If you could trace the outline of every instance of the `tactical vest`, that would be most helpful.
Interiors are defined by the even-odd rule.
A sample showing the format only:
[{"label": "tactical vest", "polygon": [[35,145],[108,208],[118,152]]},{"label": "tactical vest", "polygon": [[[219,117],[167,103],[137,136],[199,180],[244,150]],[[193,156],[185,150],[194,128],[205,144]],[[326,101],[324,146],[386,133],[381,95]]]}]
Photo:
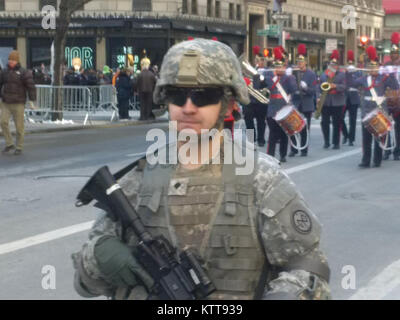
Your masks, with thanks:
[{"label": "tactical vest", "polygon": [[[186,243],[179,243],[177,239],[184,239],[185,235],[177,234],[176,229],[200,223],[208,224],[207,236],[198,245],[198,253],[204,262],[203,266],[216,287],[217,291],[211,295],[208,299],[253,299],[265,260],[265,255],[259,240],[255,203],[255,197],[253,189],[254,176],[257,171],[257,161],[255,161],[255,168],[250,175],[235,175],[236,165],[223,164],[221,177],[212,179],[199,176],[179,179],[173,179],[174,165],[159,165],[151,166],[147,164],[143,170],[143,179],[141,188],[139,192],[136,209],[143,223],[153,236],[163,235],[175,246],[181,250]],[[190,207],[199,204],[214,204],[215,212],[210,212],[209,221],[199,221],[199,216],[191,214]],[[180,194],[179,190],[183,190],[195,186],[202,186],[214,190],[208,194],[193,194],[188,196]],[[171,217],[170,206],[182,209],[178,215]]]}]

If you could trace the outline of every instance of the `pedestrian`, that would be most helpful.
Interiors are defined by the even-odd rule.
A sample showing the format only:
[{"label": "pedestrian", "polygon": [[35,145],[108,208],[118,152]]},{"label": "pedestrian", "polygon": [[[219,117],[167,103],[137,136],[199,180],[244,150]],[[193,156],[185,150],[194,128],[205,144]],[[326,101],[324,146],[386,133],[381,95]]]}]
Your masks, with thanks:
[{"label": "pedestrian", "polygon": [[118,102],[119,118],[121,120],[126,120],[131,119],[129,115],[129,100],[131,95],[132,87],[129,74],[128,73],[128,69],[125,68],[121,69],[118,76],[116,80],[117,98]]},{"label": "pedestrian", "polygon": [[[372,45],[366,49],[369,60],[368,68],[370,69],[369,74],[355,79],[352,76],[350,71],[346,75],[346,80],[350,87],[355,88],[361,87],[363,89],[364,93],[361,106],[361,115],[363,120],[371,111],[382,109],[387,113],[387,105],[385,99],[385,93],[387,88],[397,90],[400,88],[393,71],[394,70],[388,71],[388,69],[380,69],[384,71],[381,75],[376,50]],[[373,167],[380,167],[381,165],[383,152],[378,140],[370,133],[364,125],[362,129],[362,138],[363,150],[362,160],[358,167],[363,168],[369,168],[371,164],[372,149],[371,145],[374,144],[373,163]]]},{"label": "pedestrian", "polygon": [[122,69],[118,68],[117,68],[115,73],[114,74],[112,78],[112,84],[115,88],[116,85],[116,82],[118,77],[120,73],[120,70]]},{"label": "pedestrian", "polygon": [[[163,60],[159,79],[154,92],[154,102],[168,105],[171,120],[175,122],[177,133],[191,134],[195,141],[200,141],[186,161],[159,163],[143,159],[123,170],[119,183],[106,191],[110,195],[121,186],[144,224],[146,232],[150,232],[153,237],[164,236],[175,248],[160,248],[168,252],[175,249],[179,252],[189,252],[216,289],[207,299],[330,299],[329,278],[329,266],[319,246],[321,226],[292,181],[281,169],[275,159],[264,154],[259,154],[252,144],[243,146],[222,133],[224,118],[236,101],[242,104],[249,104],[247,88],[242,76],[240,64],[232,49],[223,43],[204,39],[196,39],[182,42],[170,48]],[[139,240],[128,226],[123,227],[120,220],[112,220],[104,211],[93,225],[89,238],[80,251],[72,255],[75,269],[74,285],[77,292],[86,298],[103,295],[117,299],[158,299],[155,281],[143,267],[135,254]],[[226,142],[234,149],[233,153],[249,152],[249,158],[244,165],[253,164],[253,169],[248,172],[237,172],[244,167],[222,151]],[[183,141],[159,148],[157,155],[167,150],[176,155],[187,148],[187,143]],[[200,139],[204,132],[215,134],[216,145],[209,139]],[[218,164],[209,161],[218,155],[225,159]],[[178,289],[173,282],[169,287],[172,291]],[[203,155],[202,150],[216,150]],[[178,255],[170,252],[171,260]]]},{"label": "pedestrian", "polygon": [[97,86],[98,84],[98,80],[97,73],[95,69],[90,69],[87,73],[87,85],[90,86]]},{"label": "pedestrian", "polygon": [[79,85],[79,75],[76,73],[74,68],[72,67],[66,71],[66,74],[63,79],[63,84],[69,86],[75,86]]},{"label": "pedestrian", "polygon": [[103,80],[101,84],[107,85],[112,84],[112,77],[113,79],[112,71],[109,66],[105,65],[103,68],[103,73],[102,71],[103,76]]},{"label": "pedestrian", "polygon": [[270,91],[270,101],[267,113],[267,121],[269,128],[269,136],[267,150],[267,154],[274,157],[276,145],[279,141],[279,146],[280,162],[287,162],[286,158],[288,147],[288,137],[285,132],[274,118],[278,112],[284,107],[290,104],[290,97],[298,90],[296,80],[292,74],[292,69],[285,66],[284,59],[281,48],[277,47],[273,49],[275,58],[274,64],[275,72],[268,72],[265,76],[265,80],[267,87]]},{"label": "pedestrian", "polygon": [[[315,104],[314,99],[316,92],[316,88],[318,84],[316,74],[312,70],[307,67],[307,61],[306,59],[307,49],[304,44],[300,44],[298,47],[297,65],[299,70],[294,73],[295,77],[297,81],[298,89],[295,93],[293,99],[294,104],[298,110],[304,117],[307,121],[307,124],[301,132],[301,146],[304,147],[307,142],[307,135],[309,136],[311,125],[311,116],[315,109]],[[291,146],[291,152],[289,153],[289,157],[294,157],[298,153],[297,149]],[[308,154],[308,147],[301,150],[301,156],[306,157]],[[295,143],[294,137],[291,137],[293,143]]]},{"label": "pedestrian", "polygon": [[[349,142],[349,146],[354,146],[356,131],[357,112],[360,104],[360,96],[359,92],[357,88],[352,88],[347,86],[346,91],[346,105],[343,114],[342,133],[343,131],[343,144]],[[348,50],[348,55],[347,53],[348,61],[348,66],[354,66],[354,53],[352,50]],[[351,76],[356,79],[363,75],[360,71],[355,71],[352,67],[350,70],[354,70],[349,76]],[[347,111],[349,114],[349,129],[347,129],[346,121],[345,120]]]},{"label": "pedestrian", "polygon": [[[5,138],[6,145],[2,153],[8,153],[15,149],[14,154],[19,155],[22,153],[24,141],[24,112],[27,95],[30,101],[35,102],[36,100],[36,90],[33,78],[32,72],[21,67],[18,52],[14,50],[10,53],[7,68],[0,73],[0,89],[2,101],[1,108],[1,116],[0,123],[3,134]],[[16,130],[16,147],[15,147],[9,127],[9,120],[12,115]]]},{"label": "pedestrian", "polygon": [[339,70],[339,52],[335,49],[331,56],[331,60],[329,65],[325,72],[321,76],[321,83],[329,83],[328,90],[320,95],[326,97],[324,101],[320,100],[322,104],[323,101],[321,127],[324,139],[324,148],[327,149],[330,147],[330,124],[332,119],[333,132],[332,139],[333,149],[340,149],[340,133],[345,102],[345,90],[346,92],[345,74]]},{"label": "pedestrian", "polygon": [[140,103],[140,116],[139,120],[146,120],[155,118],[152,112],[153,100],[153,93],[156,82],[156,78],[154,74],[149,69],[150,65],[150,61],[147,57],[141,60],[141,72],[138,76],[136,80],[136,88],[139,95]]}]

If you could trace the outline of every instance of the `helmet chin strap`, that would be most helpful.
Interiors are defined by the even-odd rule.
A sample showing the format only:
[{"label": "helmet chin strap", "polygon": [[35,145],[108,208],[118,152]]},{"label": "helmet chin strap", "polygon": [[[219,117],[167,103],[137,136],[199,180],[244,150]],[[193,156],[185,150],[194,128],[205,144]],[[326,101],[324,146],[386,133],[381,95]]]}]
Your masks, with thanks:
[{"label": "helmet chin strap", "polygon": [[212,128],[212,129],[216,128],[214,129],[222,130],[224,126],[223,126],[226,113],[228,110],[228,108],[230,100],[231,99],[233,98],[232,94],[230,90],[226,88],[224,88],[224,95],[222,99],[221,100],[221,109],[218,117],[216,122]]}]

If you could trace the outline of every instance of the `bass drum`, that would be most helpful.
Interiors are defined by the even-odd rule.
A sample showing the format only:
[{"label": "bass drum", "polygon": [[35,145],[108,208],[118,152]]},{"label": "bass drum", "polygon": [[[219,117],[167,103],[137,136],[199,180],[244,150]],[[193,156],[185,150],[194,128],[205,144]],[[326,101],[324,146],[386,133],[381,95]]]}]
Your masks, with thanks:
[{"label": "bass drum", "polygon": [[281,127],[285,132],[288,136],[292,136],[296,134],[301,132],[304,128],[306,124],[306,120],[304,118],[296,109],[293,105],[287,105],[278,111],[274,119]]}]

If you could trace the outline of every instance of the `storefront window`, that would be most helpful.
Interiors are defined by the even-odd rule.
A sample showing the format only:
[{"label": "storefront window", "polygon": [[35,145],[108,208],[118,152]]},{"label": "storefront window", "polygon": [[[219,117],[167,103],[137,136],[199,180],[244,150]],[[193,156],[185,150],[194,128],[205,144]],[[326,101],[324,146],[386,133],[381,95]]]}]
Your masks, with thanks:
[{"label": "storefront window", "polygon": [[15,49],[16,47],[15,39],[2,38],[4,39],[0,39],[0,64],[1,68],[5,68],[7,65],[8,61],[8,57],[11,51]]},{"label": "storefront window", "polygon": [[82,68],[87,69],[96,69],[96,44],[94,39],[86,38],[71,38],[67,40],[65,51],[65,56],[68,68],[72,66],[72,59],[76,57],[80,58],[82,62]]},{"label": "storefront window", "polygon": [[107,42],[107,64],[113,69],[124,67],[133,67],[135,72],[140,69],[140,61],[143,57],[143,50],[146,50],[146,54],[149,58],[152,65],[160,65],[167,48],[167,40],[163,39],[145,39],[123,38],[109,38]]}]

